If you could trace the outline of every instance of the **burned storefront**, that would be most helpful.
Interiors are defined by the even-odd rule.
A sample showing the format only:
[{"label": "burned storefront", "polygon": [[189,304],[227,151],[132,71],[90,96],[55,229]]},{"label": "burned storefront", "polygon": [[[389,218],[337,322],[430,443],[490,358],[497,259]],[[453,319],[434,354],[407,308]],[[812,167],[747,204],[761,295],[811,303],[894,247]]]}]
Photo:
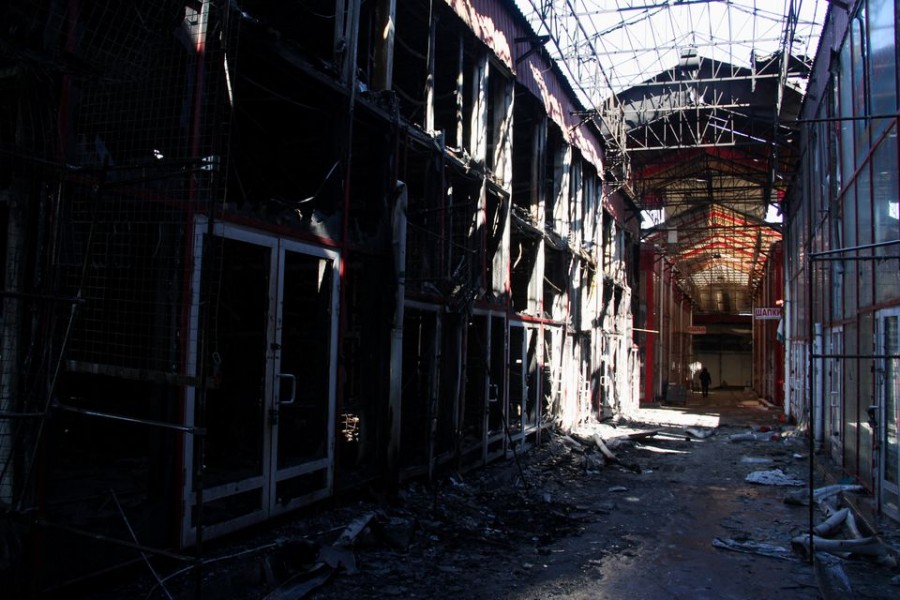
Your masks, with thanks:
[{"label": "burned storefront", "polygon": [[318,0],[300,3],[191,1],[185,2],[48,2],[9,10],[2,44],[2,217],[4,275],[0,372],[0,500],[8,579],[24,593],[42,593],[153,553],[189,562],[202,555],[204,541],[365,485],[389,490],[404,480],[477,467],[539,443],[550,427],[568,428],[632,404],[639,364],[630,338],[637,217],[626,189],[608,183],[599,132],[512,2],[479,0],[412,3]]}]

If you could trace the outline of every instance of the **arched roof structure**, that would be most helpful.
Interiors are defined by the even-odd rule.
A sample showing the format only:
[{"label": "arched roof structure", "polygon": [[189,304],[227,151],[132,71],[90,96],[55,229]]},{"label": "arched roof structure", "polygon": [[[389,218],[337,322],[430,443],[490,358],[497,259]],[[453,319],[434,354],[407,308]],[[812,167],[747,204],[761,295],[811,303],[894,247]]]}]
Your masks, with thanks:
[{"label": "arched roof structure", "polygon": [[798,117],[813,56],[829,2],[819,0],[517,0],[536,31],[549,37],[545,50],[562,62],[575,88],[589,108],[583,118],[599,127],[607,146],[605,176],[612,187],[625,187],[642,210],[643,238],[668,260],[683,292],[691,298],[698,313],[733,314],[750,312],[754,290],[760,285],[771,246],[781,238],[779,208],[797,161]]}]

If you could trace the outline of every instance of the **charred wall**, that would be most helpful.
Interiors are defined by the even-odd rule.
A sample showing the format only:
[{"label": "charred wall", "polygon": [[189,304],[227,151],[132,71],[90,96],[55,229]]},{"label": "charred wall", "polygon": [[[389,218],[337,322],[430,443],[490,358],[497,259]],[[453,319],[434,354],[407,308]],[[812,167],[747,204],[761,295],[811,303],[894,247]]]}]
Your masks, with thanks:
[{"label": "charred wall", "polygon": [[[261,0],[225,4],[193,0],[183,2],[45,3],[38,15],[14,13],[3,50],[0,110],[4,168],[0,185],[0,257],[5,263],[0,440],[0,500],[33,535],[31,592],[42,593],[169,547],[203,555],[203,542],[354,489],[393,490],[403,479],[476,467],[541,442],[550,426],[568,428],[619,406],[634,372],[628,369],[631,268],[627,227],[603,188],[600,134],[561,110],[577,104],[557,69],[527,44],[497,47],[454,3],[333,2],[280,3]],[[528,27],[507,2],[478,3],[512,41]],[[396,23],[393,37],[381,36],[386,22]]]}]

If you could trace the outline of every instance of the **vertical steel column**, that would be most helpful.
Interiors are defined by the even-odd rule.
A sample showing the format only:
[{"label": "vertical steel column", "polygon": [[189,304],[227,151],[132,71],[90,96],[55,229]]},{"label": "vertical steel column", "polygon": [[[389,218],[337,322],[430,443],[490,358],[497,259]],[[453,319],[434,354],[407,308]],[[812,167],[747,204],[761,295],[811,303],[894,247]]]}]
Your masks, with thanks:
[{"label": "vertical steel column", "polygon": [[430,133],[434,132],[435,118],[434,95],[435,73],[435,61],[436,41],[437,19],[434,13],[434,5],[433,0],[429,4],[429,27],[427,51],[426,68],[425,101],[424,128],[426,132]]},{"label": "vertical steel column", "polygon": [[390,90],[392,86],[393,72],[393,66],[396,14],[396,0],[379,0],[376,10],[376,33],[380,33],[381,43],[376,44],[375,50],[372,86],[377,90]]},{"label": "vertical steel column", "polygon": [[[196,532],[194,552],[194,571],[195,599],[200,600],[203,595],[203,551],[204,485],[203,472],[205,461],[205,435],[206,395],[207,343],[210,324],[209,312],[208,308],[201,313],[198,374],[200,379],[200,386],[195,404],[194,425],[198,433],[194,437],[193,452],[193,487],[196,499]],[[197,36],[195,40],[196,59],[195,70],[195,82],[191,150],[191,156],[197,160],[200,156],[201,133],[205,91],[207,36],[209,24],[210,0],[203,0],[197,15]],[[207,249],[213,237],[213,197],[206,198],[208,205],[207,231],[204,240],[203,261],[213,254]],[[197,190],[193,176],[190,181],[190,197],[196,200]],[[209,283],[201,292],[201,305],[208,297]]]},{"label": "vertical steel column", "polygon": [[816,321],[814,325],[814,336],[812,340],[812,354],[815,358],[811,362],[811,370],[816,386],[811,392],[815,391],[815,395],[810,398],[810,402],[814,407],[815,421],[810,424],[813,432],[815,451],[821,451],[824,438],[824,380],[823,357],[824,351],[822,322]]},{"label": "vertical steel column", "polygon": [[387,458],[389,475],[393,478],[398,474],[401,436],[403,337],[405,294],[406,241],[407,225],[407,185],[402,182],[397,182],[392,222],[394,259],[396,282],[395,295],[395,307],[391,334],[389,379],[390,383],[389,406],[390,434]]}]

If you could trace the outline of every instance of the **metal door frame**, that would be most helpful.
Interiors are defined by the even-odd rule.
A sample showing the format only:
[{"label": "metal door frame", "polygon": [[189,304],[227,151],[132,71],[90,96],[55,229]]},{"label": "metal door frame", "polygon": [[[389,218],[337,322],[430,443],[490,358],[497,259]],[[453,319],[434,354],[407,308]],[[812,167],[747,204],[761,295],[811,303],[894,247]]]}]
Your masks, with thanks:
[{"label": "metal door frame", "polygon": [[[212,538],[232,532],[330,495],[333,491],[337,368],[337,343],[339,312],[340,254],[336,250],[287,239],[263,231],[225,222],[215,222],[212,227],[212,235],[270,248],[269,308],[267,318],[266,335],[270,342],[266,357],[265,398],[266,405],[263,414],[263,442],[261,475],[203,489],[203,501],[208,502],[259,488],[262,495],[259,509],[204,528],[204,538]],[[277,469],[278,427],[269,424],[266,414],[275,407],[278,386],[275,380],[280,371],[281,354],[275,350],[281,343],[282,304],[285,252],[293,252],[332,261],[331,320],[329,353],[327,453],[325,457],[283,469]],[[200,303],[204,238],[209,228],[206,217],[196,218],[194,229],[192,288],[192,299],[189,318],[188,341],[189,354],[187,372],[196,376],[198,367],[195,349],[199,341]],[[196,542],[196,530],[191,524],[192,509],[195,504],[193,461],[194,436],[186,436],[183,453],[182,517],[181,538],[183,546]],[[310,494],[293,499],[283,504],[277,502],[275,491],[277,483],[285,479],[322,469],[326,470],[325,486]],[[193,428],[196,389],[188,385],[185,389],[184,424]]]}]

